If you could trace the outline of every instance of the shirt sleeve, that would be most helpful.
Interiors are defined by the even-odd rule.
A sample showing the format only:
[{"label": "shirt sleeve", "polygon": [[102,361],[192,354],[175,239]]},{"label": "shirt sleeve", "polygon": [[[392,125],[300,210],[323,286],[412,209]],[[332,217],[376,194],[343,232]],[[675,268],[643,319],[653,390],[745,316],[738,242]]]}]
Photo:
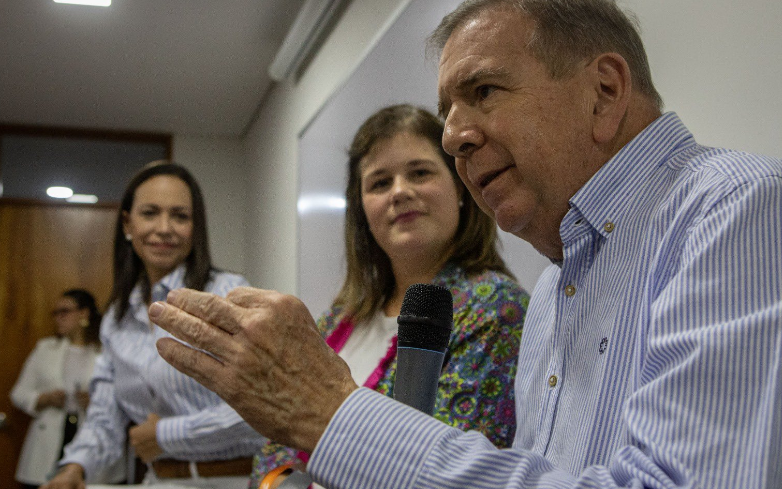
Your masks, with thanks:
[{"label": "shirt sleeve", "polygon": [[[575,474],[556,468],[540,454],[520,449],[497,450],[478,432],[464,433],[364,388],[352,394],[336,414],[316,448],[308,468],[318,483],[339,488],[622,488],[763,488],[782,487],[782,314],[782,182],[777,178],[767,178],[743,185],[708,207],[671,259],[676,261],[670,276],[657,275],[656,294],[650,298],[648,319],[637,326],[644,328],[638,348],[644,365],[622,412],[628,440],[606,456],[600,465],[587,466]],[[595,438],[600,436],[599,427],[593,427]]]},{"label": "shirt sleeve", "polygon": [[42,392],[37,381],[38,376],[37,371],[42,365],[44,358],[43,348],[45,340],[38,342],[33,350],[25,361],[23,368],[19,376],[10,393],[10,397],[14,406],[23,411],[32,417],[36,417],[39,413],[35,408],[39,397]]},{"label": "shirt sleeve", "polygon": [[59,461],[60,466],[72,463],[80,464],[85,470],[85,480],[89,481],[105,468],[110,466],[123,456],[126,443],[126,433],[124,428],[131,422],[116,402],[113,371],[106,354],[102,353],[96,360],[92,379],[90,385],[90,402],[87,413],[87,422],[81,425],[73,441],[65,448],[63,458]]},{"label": "shirt sleeve", "polygon": [[194,414],[168,417],[162,419],[157,423],[156,434],[159,446],[167,455],[175,458],[192,459],[198,459],[198,454],[209,455],[222,451],[257,452],[264,446],[267,440],[254,430],[231,408],[225,403],[220,403]]}]

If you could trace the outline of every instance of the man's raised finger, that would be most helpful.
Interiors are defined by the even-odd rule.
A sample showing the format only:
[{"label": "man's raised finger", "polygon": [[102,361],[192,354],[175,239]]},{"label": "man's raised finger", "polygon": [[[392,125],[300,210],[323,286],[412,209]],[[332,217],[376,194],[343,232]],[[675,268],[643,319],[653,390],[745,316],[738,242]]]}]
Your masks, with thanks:
[{"label": "man's raised finger", "polygon": [[220,394],[219,389],[222,382],[221,376],[225,374],[225,366],[216,359],[203,352],[190,347],[170,338],[162,338],[157,341],[156,346],[161,357],[179,371],[193,378],[208,389]]},{"label": "man's raised finger", "polygon": [[177,289],[168,293],[166,302],[196,317],[229,333],[234,334],[242,330],[239,320],[243,311],[226,299],[215,294],[188,289]]},{"label": "man's raised finger", "polygon": [[231,334],[204,321],[172,305],[162,302],[154,302],[148,309],[150,320],[175,337],[195,347],[203,350],[221,359],[231,357],[235,352],[235,342]]},{"label": "man's raised finger", "polygon": [[269,306],[273,302],[272,299],[280,294],[276,291],[260,289],[251,287],[237,287],[229,292],[226,296],[226,300],[241,307],[250,309]]}]

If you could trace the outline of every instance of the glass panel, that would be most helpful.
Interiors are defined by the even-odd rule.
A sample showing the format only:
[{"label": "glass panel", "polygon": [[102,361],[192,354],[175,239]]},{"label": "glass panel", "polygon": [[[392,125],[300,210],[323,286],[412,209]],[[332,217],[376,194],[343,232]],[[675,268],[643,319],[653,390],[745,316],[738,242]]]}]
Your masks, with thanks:
[{"label": "glass panel", "polygon": [[0,176],[2,183],[2,197],[42,200],[51,199],[46,194],[46,189],[51,186],[65,186],[71,188],[75,193],[96,195],[100,202],[118,202],[128,180],[141,167],[150,161],[167,158],[168,144],[162,141],[143,141],[82,137],[4,133],[0,135]]}]

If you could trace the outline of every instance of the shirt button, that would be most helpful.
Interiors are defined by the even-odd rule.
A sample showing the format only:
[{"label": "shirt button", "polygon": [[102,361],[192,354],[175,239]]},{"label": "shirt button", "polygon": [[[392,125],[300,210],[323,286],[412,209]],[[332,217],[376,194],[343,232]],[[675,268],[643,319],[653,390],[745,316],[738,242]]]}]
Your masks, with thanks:
[{"label": "shirt button", "polygon": [[576,292],[576,287],[572,285],[569,285],[565,287],[565,293],[568,297],[572,297]]},{"label": "shirt button", "polygon": [[604,229],[607,233],[611,233],[615,228],[614,222],[608,221],[604,224]]},{"label": "shirt button", "polygon": [[557,383],[558,383],[558,379],[556,375],[551,375],[548,379],[548,385],[552,388],[556,387]]}]

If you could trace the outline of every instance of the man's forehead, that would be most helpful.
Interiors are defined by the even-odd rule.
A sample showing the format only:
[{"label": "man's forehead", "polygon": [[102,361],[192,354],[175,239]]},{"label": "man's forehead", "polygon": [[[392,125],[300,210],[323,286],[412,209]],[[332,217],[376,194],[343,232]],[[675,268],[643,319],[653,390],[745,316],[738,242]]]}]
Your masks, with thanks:
[{"label": "man's forehead", "polygon": [[529,52],[528,48],[534,26],[527,18],[517,12],[510,15],[506,12],[486,12],[484,16],[477,17],[455,29],[444,46],[438,68],[438,94],[441,106],[449,103],[449,93],[457,92],[484,78],[506,76],[517,67],[517,63]]},{"label": "man's forehead", "polygon": [[534,22],[522,13],[506,9],[493,9],[485,11],[464,22],[453,30],[444,46],[440,56],[438,77],[442,76],[444,71],[468,56],[484,57],[517,51],[528,50],[535,28]]}]

